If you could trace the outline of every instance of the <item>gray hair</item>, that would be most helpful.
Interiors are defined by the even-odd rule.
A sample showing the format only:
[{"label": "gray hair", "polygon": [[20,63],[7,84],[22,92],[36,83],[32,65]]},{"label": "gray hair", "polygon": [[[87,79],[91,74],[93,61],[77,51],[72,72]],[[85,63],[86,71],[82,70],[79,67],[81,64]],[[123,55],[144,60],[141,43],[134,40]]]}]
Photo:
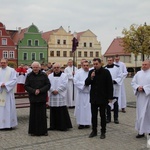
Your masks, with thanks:
[{"label": "gray hair", "polygon": [[41,67],[41,64],[39,62],[35,61],[31,64],[31,68],[32,67],[35,65],[39,65],[37,66]]}]

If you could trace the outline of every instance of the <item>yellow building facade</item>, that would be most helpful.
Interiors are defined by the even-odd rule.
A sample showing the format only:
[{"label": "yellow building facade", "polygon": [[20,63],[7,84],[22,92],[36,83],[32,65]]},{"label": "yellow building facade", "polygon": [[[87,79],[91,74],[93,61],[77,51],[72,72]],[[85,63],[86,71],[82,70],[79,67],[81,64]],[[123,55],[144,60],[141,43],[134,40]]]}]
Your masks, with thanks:
[{"label": "yellow building facade", "polygon": [[[97,57],[101,58],[102,54],[101,53],[101,45],[99,41],[97,40],[97,36],[92,32],[89,30],[81,32],[77,32],[76,34],[76,38],[77,38],[79,43],[77,49],[73,54],[72,51],[72,40],[74,36],[75,35],[70,32],[65,31],[63,27],[59,27],[61,28],[43,33],[43,38],[47,41],[48,45],[48,61],[52,63],[58,62],[59,63],[63,66],[65,66],[67,65],[67,61],[70,59],[74,60],[77,66],[80,67],[80,61],[83,59],[85,59],[89,61],[90,62],[92,62],[93,58]],[[73,57],[74,56],[76,57]]]}]

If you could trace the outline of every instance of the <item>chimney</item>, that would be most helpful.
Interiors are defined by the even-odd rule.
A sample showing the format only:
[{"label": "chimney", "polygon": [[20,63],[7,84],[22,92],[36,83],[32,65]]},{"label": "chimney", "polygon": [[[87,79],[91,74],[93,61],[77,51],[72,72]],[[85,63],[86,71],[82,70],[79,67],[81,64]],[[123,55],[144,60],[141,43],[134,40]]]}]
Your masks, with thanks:
[{"label": "chimney", "polygon": [[18,27],[18,32],[20,35],[21,29],[21,27]]}]

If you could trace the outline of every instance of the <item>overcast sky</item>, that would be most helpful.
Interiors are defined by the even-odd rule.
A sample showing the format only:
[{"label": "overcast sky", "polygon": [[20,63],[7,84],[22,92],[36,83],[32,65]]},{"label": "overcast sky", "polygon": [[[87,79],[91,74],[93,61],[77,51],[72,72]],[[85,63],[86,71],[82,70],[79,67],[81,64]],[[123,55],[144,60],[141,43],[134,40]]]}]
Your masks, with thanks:
[{"label": "overcast sky", "polygon": [[29,27],[32,23],[36,25],[40,31],[47,31],[59,28],[61,25],[68,32],[68,26],[70,26],[71,33],[85,31],[89,29],[97,36],[98,41],[100,41],[102,46],[102,53],[104,53],[110,45],[114,38],[118,36],[122,36],[122,32],[123,28],[129,29],[130,25],[135,24],[140,25],[146,23],[150,26],[150,0],[0,0],[0,20],[6,27],[6,29],[16,29],[19,27],[24,28]]}]

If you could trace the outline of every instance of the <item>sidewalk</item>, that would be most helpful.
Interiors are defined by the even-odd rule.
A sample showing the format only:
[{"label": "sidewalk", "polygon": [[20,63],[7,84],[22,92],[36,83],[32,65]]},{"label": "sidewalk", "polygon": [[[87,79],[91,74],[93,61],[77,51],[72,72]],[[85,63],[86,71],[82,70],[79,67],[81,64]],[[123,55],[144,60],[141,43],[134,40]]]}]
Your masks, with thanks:
[{"label": "sidewalk", "polygon": [[[69,109],[70,116],[72,121],[73,127],[74,128],[69,131],[65,132],[57,131],[49,131],[49,136],[33,137],[28,135],[28,122],[29,108],[27,108],[17,109],[18,119],[18,123],[19,123],[16,129],[12,131],[0,131],[0,150],[147,150],[146,145],[147,147],[147,138],[137,139],[135,137],[137,133],[134,128],[135,116],[135,111],[136,109],[132,107],[127,107],[127,112],[125,113],[120,112],[119,114],[119,118],[120,124],[115,124],[112,122],[108,124],[107,123],[107,128],[106,139],[100,139],[100,132],[99,132],[97,137],[92,138],[88,138],[89,135],[91,131],[91,129],[87,129],[79,130],[75,120],[74,113],[74,109]],[[126,85],[127,96],[128,102],[135,102],[135,98],[131,89],[133,88],[129,87],[131,79],[127,79],[125,83]],[[48,118],[49,116],[49,110],[47,110],[47,112]],[[98,125],[98,130],[100,130],[100,125]],[[49,118],[48,119],[48,125],[49,123]]]}]

